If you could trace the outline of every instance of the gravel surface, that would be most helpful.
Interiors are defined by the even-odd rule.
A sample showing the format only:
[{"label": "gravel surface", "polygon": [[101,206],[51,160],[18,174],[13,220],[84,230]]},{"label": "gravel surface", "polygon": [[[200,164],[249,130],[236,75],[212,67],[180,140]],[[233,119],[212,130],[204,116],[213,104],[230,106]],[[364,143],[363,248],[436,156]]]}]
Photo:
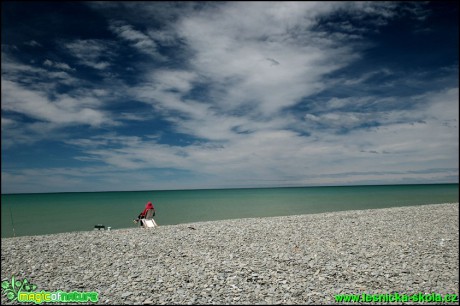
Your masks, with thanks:
[{"label": "gravel surface", "polygon": [[[37,286],[37,290],[72,292],[96,291],[100,295],[97,304],[335,304],[334,296],[338,294],[412,294],[416,293],[459,294],[459,218],[458,203],[440,204],[265,218],[254,218],[193,223],[158,227],[153,229],[140,228],[69,233],[1,239],[1,280],[25,279]],[[12,304],[2,293],[1,303]]]}]

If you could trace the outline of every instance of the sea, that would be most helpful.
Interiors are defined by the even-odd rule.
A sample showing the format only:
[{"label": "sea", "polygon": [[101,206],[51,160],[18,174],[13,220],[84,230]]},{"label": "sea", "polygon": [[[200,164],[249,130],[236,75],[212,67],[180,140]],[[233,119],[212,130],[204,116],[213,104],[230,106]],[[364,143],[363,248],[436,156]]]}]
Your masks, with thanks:
[{"label": "sea", "polygon": [[416,185],[329,186],[319,187],[246,188],[238,189],[170,190],[103,192],[40,193],[32,194],[1,194],[1,238],[36,235],[43,235],[67,232],[98,230],[94,227],[100,224],[112,230],[139,227],[133,221],[144,208],[147,202],[151,201],[156,209],[155,221],[159,226],[229,219],[283,216],[352,210],[356,210],[459,202],[459,184],[422,184]]}]

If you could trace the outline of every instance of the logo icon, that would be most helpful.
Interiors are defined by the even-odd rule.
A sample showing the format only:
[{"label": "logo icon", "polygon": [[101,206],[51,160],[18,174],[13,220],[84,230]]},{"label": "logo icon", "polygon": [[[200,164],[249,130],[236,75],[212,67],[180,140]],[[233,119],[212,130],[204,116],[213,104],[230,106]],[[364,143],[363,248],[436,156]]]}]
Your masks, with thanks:
[{"label": "logo icon", "polygon": [[38,304],[50,302],[73,303],[78,303],[97,302],[99,293],[91,291],[92,292],[83,292],[75,291],[67,292],[59,290],[51,292],[42,290],[40,291],[35,291],[38,287],[34,284],[30,283],[27,279],[19,280],[12,276],[11,281],[5,280],[1,282],[2,290],[2,294],[6,296],[11,301],[16,301],[21,303],[28,302]]},{"label": "logo icon", "polygon": [[17,300],[20,292],[30,292],[34,291],[37,287],[35,284],[29,283],[27,279],[22,280],[22,281],[17,279],[13,276],[12,275],[11,282],[7,280],[6,280],[1,283],[3,295],[5,295],[9,300],[13,301]]}]

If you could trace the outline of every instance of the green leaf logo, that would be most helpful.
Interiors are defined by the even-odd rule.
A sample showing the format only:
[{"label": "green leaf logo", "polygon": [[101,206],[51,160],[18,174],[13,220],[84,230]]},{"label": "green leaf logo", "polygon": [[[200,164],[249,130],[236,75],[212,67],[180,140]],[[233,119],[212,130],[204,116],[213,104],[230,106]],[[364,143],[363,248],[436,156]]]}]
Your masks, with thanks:
[{"label": "green leaf logo", "polygon": [[13,276],[12,275],[11,281],[6,280],[2,281],[1,285],[2,289],[2,294],[6,296],[9,300],[14,301],[18,299],[18,296],[20,292],[30,292],[36,289],[38,287],[37,286],[31,283],[29,283],[27,279],[21,280],[23,281],[18,280]]}]

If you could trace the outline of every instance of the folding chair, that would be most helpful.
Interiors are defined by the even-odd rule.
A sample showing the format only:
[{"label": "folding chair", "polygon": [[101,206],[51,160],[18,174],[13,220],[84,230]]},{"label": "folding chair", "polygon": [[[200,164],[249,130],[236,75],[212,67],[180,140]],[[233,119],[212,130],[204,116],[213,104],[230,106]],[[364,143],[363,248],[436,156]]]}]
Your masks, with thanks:
[{"label": "folding chair", "polygon": [[146,213],[144,218],[140,219],[140,221],[143,227],[146,228],[152,228],[156,226],[158,226],[154,220],[153,217],[155,211],[153,210],[155,209],[149,209]]}]

